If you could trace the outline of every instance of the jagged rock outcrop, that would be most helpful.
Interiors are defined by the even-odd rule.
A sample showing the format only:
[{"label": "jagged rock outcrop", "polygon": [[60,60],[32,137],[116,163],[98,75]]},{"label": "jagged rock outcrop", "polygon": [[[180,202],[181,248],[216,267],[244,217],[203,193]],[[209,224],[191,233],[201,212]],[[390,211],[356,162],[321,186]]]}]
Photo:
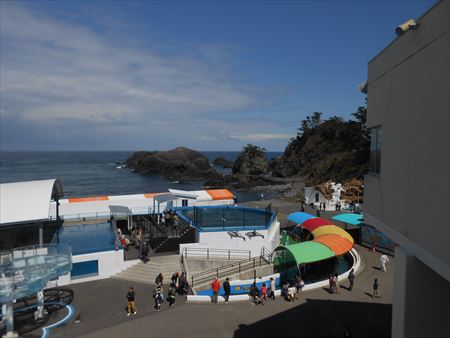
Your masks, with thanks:
[{"label": "jagged rock outcrop", "polygon": [[239,156],[235,162],[233,166],[233,174],[238,175],[244,176],[255,175],[265,175],[269,174],[270,169],[268,161],[264,153],[264,149],[258,147],[253,145],[247,145]]},{"label": "jagged rock outcrop", "polygon": [[221,167],[226,168],[230,169],[233,168],[234,162],[228,160],[223,157],[217,157],[219,158],[214,159],[213,164],[217,166],[223,166]]},{"label": "jagged rock outcrop", "polygon": [[129,158],[125,162],[128,168],[132,168],[137,172],[144,174],[159,174],[169,178],[182,179],[191,179],[210,178],[220,176],[211,166],[207,157],[197,151],[184,147],[178,147],[168,151],[155,151],[151,152],[143,151],[136,152]]}]

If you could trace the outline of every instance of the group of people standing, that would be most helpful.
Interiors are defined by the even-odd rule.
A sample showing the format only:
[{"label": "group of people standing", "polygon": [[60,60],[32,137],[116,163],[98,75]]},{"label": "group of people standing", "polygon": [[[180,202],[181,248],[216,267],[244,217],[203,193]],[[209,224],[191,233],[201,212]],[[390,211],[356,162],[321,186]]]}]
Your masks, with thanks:
[{"label": "group of people standing", "polygon": [[[275,299],[276,283],[275,278],[270,278],[270,283],[262,283],[261,287],[259,288],[255,280],[249,289],[248,295],[252,303],[256,305],[263,304],[268,298]],[[301,277],[298,277],[294,283],[287,282],[282,286],[281,293],[282,298],[288,301],[292,301],[298,298],[298,295],[302,290],[305,284]],[[211,284],[212,294],[212,302],[217,305],[218,299],[221,288],[223,288],[223,296],[226,304],[228,305],[231,292],[231,287],[229,278],[226,278],[222,286],[219,279],[216,277]]]}]

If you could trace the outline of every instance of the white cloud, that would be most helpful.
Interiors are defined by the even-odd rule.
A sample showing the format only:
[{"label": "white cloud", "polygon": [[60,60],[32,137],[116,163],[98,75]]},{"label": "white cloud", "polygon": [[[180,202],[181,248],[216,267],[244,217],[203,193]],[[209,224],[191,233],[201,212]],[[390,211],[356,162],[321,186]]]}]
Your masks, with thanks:
[{"label": "white cloud", "polygon": [[[148,40],[143,43],[121,31],[117,40],[113,31],[103,35],[85,26],[53,17],[17,2],[2,2],[0,14],[0,117],[4,121],[14,121],[14,128],[29,128],[30,124],[40,125],[43,130],[49,125],[59,124],[60,130],[70,130],[74,139],[82,139],[92,143],[94,147],[105,139],[105,135],[127,133],[127,141],[134,142],[136,149],[142,145],[154,148],[163,147],[167,135],[171,134],[170,141],[203,149],[239,148],[239,141],[252,142],[288,139],[291,135],[269,133],[274,131],[287,130],[275,121],[246,121],[246,112],[270,106],[270,91],[264,88],[257,88],[234,81],[231,66],[235,60],[235,54],[240,52],[240,48],[221,43],[194,46],[186,42],[193,52],[180,51],[179,43],[171,52],[160,53]],[[61,133],[60,139],[51,138],[51,144],[58,143],[63,147],[67,133]],[[34,138],[27,143],[36,147],[41,141]],[[230,112],[235,117],[234,121],[223,121]],[[2,136],[2,142],[8,143],[9,135]],[[3,126],[10,135],[14,132]]]}]

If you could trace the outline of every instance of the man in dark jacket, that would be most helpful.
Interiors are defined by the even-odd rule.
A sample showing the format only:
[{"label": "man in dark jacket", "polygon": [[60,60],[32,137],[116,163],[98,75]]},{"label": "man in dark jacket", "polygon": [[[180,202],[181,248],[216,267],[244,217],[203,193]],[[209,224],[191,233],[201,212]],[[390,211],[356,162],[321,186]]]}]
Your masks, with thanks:
[{"label": "man in dark jacket", "polygon": [[228,304],[229,302],[229,298],[231,291],[231,287],[229,282],[229,278],[226,278],[225,282],[223,284],[224,293],[225,303]]},{"label": "man in dark jacket", "polygon": [[130,287],[126,297],[127,297],[128,304],[127,307],[128,311],[127,316],[130,316],[131,313],[135,314],[137,313],[135,305],[135,293],[133,287]]}]

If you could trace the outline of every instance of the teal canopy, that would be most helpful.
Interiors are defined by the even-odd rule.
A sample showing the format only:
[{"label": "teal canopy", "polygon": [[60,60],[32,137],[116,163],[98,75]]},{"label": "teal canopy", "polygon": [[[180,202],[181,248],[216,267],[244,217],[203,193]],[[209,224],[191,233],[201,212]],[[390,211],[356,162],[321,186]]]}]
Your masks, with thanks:
[{"label": "teal canopy", "polygon": [[359,225],[363,223],[363,216],[362,214],[350,213],[342,213],[342,214],[334,216],[332,219],[338,221],[348,224],[355,225]]}]

